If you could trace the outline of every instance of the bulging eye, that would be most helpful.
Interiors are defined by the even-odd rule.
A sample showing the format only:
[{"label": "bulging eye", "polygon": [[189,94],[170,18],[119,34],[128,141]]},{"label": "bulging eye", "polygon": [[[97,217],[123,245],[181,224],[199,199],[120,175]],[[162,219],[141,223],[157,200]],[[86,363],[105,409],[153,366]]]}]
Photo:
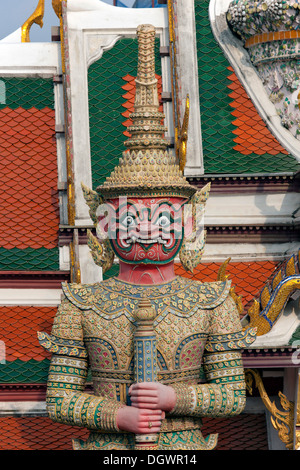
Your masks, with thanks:
[{"label": "bulging eye", "polygon": [[165,216],[167,215],[162,215],[161,217],[160,215],[158,222],[161,227],[166,227],[170,225],[170,221],[169,217]]},{"label": "bulging eye", "polygon": [[135,221],[134,217],[133,217],[129,215],[125,217],[122,222],[126,227],[130,227],[134,225],[135,225]]}]

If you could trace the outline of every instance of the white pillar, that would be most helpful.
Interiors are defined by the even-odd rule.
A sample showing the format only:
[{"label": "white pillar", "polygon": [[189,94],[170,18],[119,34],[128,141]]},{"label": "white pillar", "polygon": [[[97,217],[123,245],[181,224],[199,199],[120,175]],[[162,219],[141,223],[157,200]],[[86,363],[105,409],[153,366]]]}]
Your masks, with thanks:
[{"label": "white pillar", "polygon": [[196,34],[194,0],[176,0],[176,5],[175,9],[176,15],[176,38],[177,58],[179,85],[179,94],[180,114],[182,119],[184,115],[186,98],[189,93],[190,104],[190,108],[187,149],[187,160],[184,174],[187,176],[201,176],[204,172],[201,127],[200,107],[198,73],[197,47]]}]

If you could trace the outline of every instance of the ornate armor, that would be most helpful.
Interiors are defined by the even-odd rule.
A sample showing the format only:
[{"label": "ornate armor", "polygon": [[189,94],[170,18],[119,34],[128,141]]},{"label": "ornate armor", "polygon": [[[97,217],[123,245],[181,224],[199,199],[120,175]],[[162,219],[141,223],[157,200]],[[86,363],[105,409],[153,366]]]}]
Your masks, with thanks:
[{"label": "ornate armor", "polygon": [[[154,46],[155,30],[150,24],[138,27],[139,56],[136,92],[135,112],[131,116],[134,124],[129,128],[131,135],[119,164],[105,182],[94,191],[84,187],[84,192],[91,216],[100,234],[108,234],[109,240],[90,239],[94,259],[104,270],[112,264],[114,255],[118,256],[120,269],[119,276],[93,285],[63,284],[64,297],[55,319],[51,335],[39,333],[40,342],[53,356],[50,367],[47,394],[47,410],[53,420],[90,429],[90,436],[86,442],[74,441],[74,449],[135,449],[135,435],[125,429],[136,429],[140,447],[145,449],[155,433],[147,435],[145,429],[134,424],[133,428],[123,421],[122,431],[118,426],[117,415],[125,415],[129,422],[135,411],[130,401],[129,388],[138,376],[138,367],[142,367],[145,381],[148,359],[156,374],[148,381],[155,386],[157,381],[163,384],[160,388],[177,397],[162,423],[156,445],[159,450],[180,449],[211,449],[216,446],[217,436],[213,435],[204,438],[201,432],[201,418],[205,416],[226,416],[240,413],[245,406],[245,383],[240,351],[254,340],[255,330],[243,331],[234,299],[230,296],[230,282],[203,283],[175,276],[174,259],[177,254],[186,270],[192,271],[200,261],[206,236],[198,236],[197,213],[201,213],[209,192],[209,185],[199,191],[187,182],[174,157],[168,150],[161,121],[163,116],[158,110],[157,87],[154,70]],[[135,355],[137,317],[135,313],[141,302],[146,300],[151,307],[154,319],[151,331],[155,337],[155,354],[150,354],[154,341],[144,350],[146,354]],[[90,375],[93,385],[93,394],[87,392],[85,386]],[[184,204],[191,205],[190,215],[182,217]],[[107,208],[100,213],[96,208],[104,202]],[[137,404],[146,413],[150,412],[146,406]],[[156,412],[165,412],[168,408],[160,409],[157,404]]]},{"label": "ornate armor", "polygon": [[[133,381],[133,337],[135,326],[133,313],[141,298],[148,298],[157,313],[154,323],[157,339],[158,381],[171,386],[176,390],[177,398],[176,406],[163,422],[159,439],[159,449],[212,449],[216,446],[217,436],[212,434],[205,439],[201,432],[201,416],[226,416],[240,413],[245,406],[245,384],[240,349],[249,345],[253,340],[254,330],[243,332],[235,303],[229,294],[230,282],[201,283],[178,277],[169,283],[149,286],[129,284],[114,278],[92,285],[65,284],[63,288],[65,296],[55,319],[51,335],[40,333],[39,338],[42,345],[53,354],[49,375],[47,398],[48,411],[51,418],[56,421],[87,427],[92,431],[87,442],[74,441],[74,449],[134,449],[134,435],[119,431],[115,419],[118,408],[129,403],[128,390]],[[84,392],[89,370],[93,384],[94,395]],[[201,383],[200,377],[207,383]]]}]

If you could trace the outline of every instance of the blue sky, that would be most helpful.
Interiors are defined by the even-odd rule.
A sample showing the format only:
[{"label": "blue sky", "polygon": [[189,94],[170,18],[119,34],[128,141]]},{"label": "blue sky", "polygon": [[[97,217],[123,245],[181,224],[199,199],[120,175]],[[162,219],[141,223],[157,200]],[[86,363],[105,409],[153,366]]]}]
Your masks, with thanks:
[{"label": "blue sky", "polygon": [[[0,0],[1,11],[0,20],[0,39],[4,38],[19,28],[33,12],[38,4],[38,0]],[[42,29],[37,25],[33,25],[30,31],[30,37],[31,41],[51,41],[51,26],[57,26],[59,23],[58,19],[53,10],[52,5],[52,0],[45,0],[45,8],[44,25]],[[148,7],[152,0],[118,0],[119,3],[123,2],[129,6],[136,5],[143,8]],[[112,5],[113,0],[101,0]]]}]

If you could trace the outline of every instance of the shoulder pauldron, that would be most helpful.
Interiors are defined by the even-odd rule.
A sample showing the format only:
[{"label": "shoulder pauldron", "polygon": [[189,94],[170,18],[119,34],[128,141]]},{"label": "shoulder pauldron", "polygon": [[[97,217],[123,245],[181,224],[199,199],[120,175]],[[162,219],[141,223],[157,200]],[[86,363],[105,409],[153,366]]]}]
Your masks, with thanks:
[{"label": "shoulder pauldron", "polygon": [[180,316],[189,316],[199,309],[213,309],[222,303],[228,295],[230,287],[230,281],[207,283],[202,283],[177,276],[177,278],[169,283],[152,286],[147,286],[135,285],[112,278],[95,284],[72,284],[64,283],[63,286],[64,293],[70,302],[81,310],[92,310],[100,314],[108,319],[113,319],[125,312],[134,323],[132,312],[137,306],[140,299],[145,296],[149,298],[158,315],[156,321],[168,311]]}]

